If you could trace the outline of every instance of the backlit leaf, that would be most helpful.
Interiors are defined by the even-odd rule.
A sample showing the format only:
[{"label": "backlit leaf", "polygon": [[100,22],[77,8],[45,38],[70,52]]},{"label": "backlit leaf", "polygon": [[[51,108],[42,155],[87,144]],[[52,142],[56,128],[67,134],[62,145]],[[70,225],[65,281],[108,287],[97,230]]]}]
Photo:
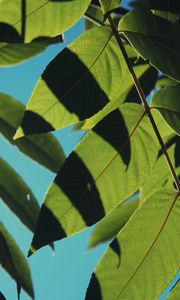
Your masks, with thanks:
[{"label": "backlit leaf", "polygon": [[180,251],[179,253],[180,241],[178,238],[180,230],[179,220],[180,204],[178,196],[176,191],[172,189],[163,189],[154,194],[141,204],[127,224],[120,232],[116,239],[113,241],[100,262],[91,280],[89,287],[87,291],[86,300],[96,299],[101,300],[141,299],[147,300],[158,299],[161,294],[178,271],[180,263]]},{"label": "backlit leaf", "polygon": [[105,14],[114,9],[119,7],[121,2],[121,0],[107,0],[109,1],[105,0],[100,0],[100,1],[102,8],[102,9]]},{"label": "backlit leaf", "polygon": [[[119,109],[112,112],[94,127],[93,131],[90,131],[66,160],[48,191],[43,204],[31,248],[30,253],[52,241],[68,236],[72,235],[93,224],[102,218],[122,201],[134,194],[143,183],[148,175],[156,159],[157,151],[157,145],[147,116],[144,116],[144,110],[142,106],[133,103],[121,105]],[[145,147],[148,143],[148,148]]]},{"label": "backlit leaf", "polygon": [[8,34],[10,35],[12,43],[12,31],[15,30],[14,34],[22,36],[22,33],[24,36],[24,42],[30,42],[35,39],[41,38],[54,37],[59,35],[63,33],[79,20],[83,15],[89,6],[90,0],[70,0],[54,1],[40,0],[36,1],[32,0],[15,0],[11,1],[7,0],[0,1],[0,37],[4,32],[5,40],[6,41],[8,37],[7,32],[7,26],[9,26]]},{"label": "backlit leaf", "polygon": [[[123,94],[133,86],[133,82],[121,53],[115,40],[112,36],[111,30],[107,27],[101,28],[94,28],[87,31],[77,39],[69,46],[65,49],[48,65],[41,78],[38,82],[28,103],[21,126],[16,133],[15,138],[16,139],[24,135],[49,131],[54,130],[77,123],[91,117],[103,109],[109,102],[118,100],[116,108],[124,101]],[[141,76],[147,69],[149,65],[143,65],[135,67],[138,76]],[[127,46],[128,55],[136,57],[133,50]],[[37,119],[38,115],[43,126],[38,126]]]},{"label": "backlit leaf", "polygon": [[0,43],[0,66],[7,66],[16,64],[24,61],[25,60],[30,58],[40,53],[45,50],[49,43],[48,41],[43,41],[41,42],[36,42],[23,44],[17,43]]},{"label": "backlit leaf", "polygon": [[91,235],[89,243],[89,247],[91,248],[98,245],[100,243],[102,243],[111,239],[115,237],[123,227],[129,219],[138,206],[139,202],[139,198],[131,201],[124,201],[126,202],[120,204],[111,212],[99,222]]},{"label": "backlit leaf", "polygon": [[[60,145],[56,139],[52,134],[48,134],[36,135],[29,137],[25,137],[16,141],[13,141],[12,138],[15,132],[19,125],[23,115],[25,107],[21,103],[9,96],[4,94],[0,94],[0,132],[7,138],[9,142],[16,146],[25,154],[36,161],[49,169],[54,172],[57,172],[64,161],[65,157],[64,153]],[[41,126],[41,123],[38,124]]]}]

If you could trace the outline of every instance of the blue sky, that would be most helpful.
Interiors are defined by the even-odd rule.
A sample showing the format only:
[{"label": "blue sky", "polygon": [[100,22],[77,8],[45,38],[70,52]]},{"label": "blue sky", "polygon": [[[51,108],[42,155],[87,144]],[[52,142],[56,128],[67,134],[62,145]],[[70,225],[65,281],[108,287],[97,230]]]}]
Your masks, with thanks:
[{"label": "blue sky", "polygon": [[[63,300],[84,300],[86,289],[92,272],[98,261],[102,255],[107,246],[103,245],[91,251],[86,250],[89,235],[92,229],[89,229],[81,233],[70,238],[55,243],[56,249],[54,257],[48,246],[39,251],[29,259],[36,296],[36,300],[62,299]],[[50,47],[42,54],[20,65],[6,68],[0,68],[0,92],[5,92],[26,104],[33,88],[38,78],[47,64],[65,45],[69,43],[83,31],[83,21],[81,20],[77,25],[66,34],[66,43],[62,45],[55,45]],[[7,143],[7,142],[2,136],[0,139],[0,154],[24,179],[31,188],[38,200],[42,204],[43,196],[55,175],[19,152],[16,148]],[[0,220],[3,222],[25,254],[27,253],[32,237],[32,235],[9,210],[1,201],[0,204]],[[67,154],[71,151],[79,139],[79,135],[68,130],[59,131],[55,134]],[[13,300],[17,299],[16,292],[16,286],[7,273],[0,269],[1,290],[9,300]],[[30,299],[23,291],[22,296],[22,300],[26,300]],[[164,296],[160,299],[165,299]]]}]

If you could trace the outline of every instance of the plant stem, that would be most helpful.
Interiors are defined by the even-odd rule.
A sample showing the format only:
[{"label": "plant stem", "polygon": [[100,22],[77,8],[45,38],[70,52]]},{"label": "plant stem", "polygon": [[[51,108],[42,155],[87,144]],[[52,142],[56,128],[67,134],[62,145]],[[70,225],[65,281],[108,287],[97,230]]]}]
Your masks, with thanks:
[{"label": "plant stem", "polygon": [[138,79],[135,73],[132,65],[130,61],[120,37],[117,29],[115,24],[109,13],[108,17],[107,17],[114,35],[128,67],[130,73],[133,79],[135,87],[144,106],[150,121],[158,140],[161,147],[171,173],[176,185],[178,191],[180,192],[180,182],[178,176],[177,176],[174,168],[168,153],[156,124],[145,96],[144,92]]}]

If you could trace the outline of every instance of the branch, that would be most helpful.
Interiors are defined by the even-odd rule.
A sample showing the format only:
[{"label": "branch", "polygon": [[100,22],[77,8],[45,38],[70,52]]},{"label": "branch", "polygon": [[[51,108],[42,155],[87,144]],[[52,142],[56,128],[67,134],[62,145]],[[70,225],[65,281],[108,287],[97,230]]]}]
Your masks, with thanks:
[{"label": "branch", "polygon": [[144,105],[145,109],[150,121],[158,140],[161,147],[171,173],[176,185],[178,192],[180,192],[180,182],[174,168],[170,158],[163,141],[161,136],[154,119],[147,101],[144,92],[138,79],[135,73],[132,65],[127,54],[120,37],[117,29],[113,20],[109,13],[108,17],[107,17],[114,35],[125,60],[128,68],[133,80],[135,86],[141,100]]}]

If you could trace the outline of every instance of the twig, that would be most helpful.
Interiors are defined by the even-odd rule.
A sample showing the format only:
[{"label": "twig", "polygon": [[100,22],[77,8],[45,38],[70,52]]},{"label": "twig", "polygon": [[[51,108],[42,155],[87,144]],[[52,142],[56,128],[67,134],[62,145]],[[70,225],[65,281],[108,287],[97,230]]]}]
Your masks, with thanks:
[{"label": "twig", "polygon": [[147,114],[150,120],[152,126],[159,142],[166,159],[169,168],[176,185],[178,191],[180,192],[180,182],[178,176],[177,176],[174,168],[161,136],[154,119],[147,101],[144,92],[138,79],[135,73],[132,65],[127,54],[122,42],[115,24],[113,20],[110,15],[109,13],[108,15],[108,20],[112,29],[114,35],[128,67],[130,73],[133,79],[134,84],[141,100],[144,105]]}]

